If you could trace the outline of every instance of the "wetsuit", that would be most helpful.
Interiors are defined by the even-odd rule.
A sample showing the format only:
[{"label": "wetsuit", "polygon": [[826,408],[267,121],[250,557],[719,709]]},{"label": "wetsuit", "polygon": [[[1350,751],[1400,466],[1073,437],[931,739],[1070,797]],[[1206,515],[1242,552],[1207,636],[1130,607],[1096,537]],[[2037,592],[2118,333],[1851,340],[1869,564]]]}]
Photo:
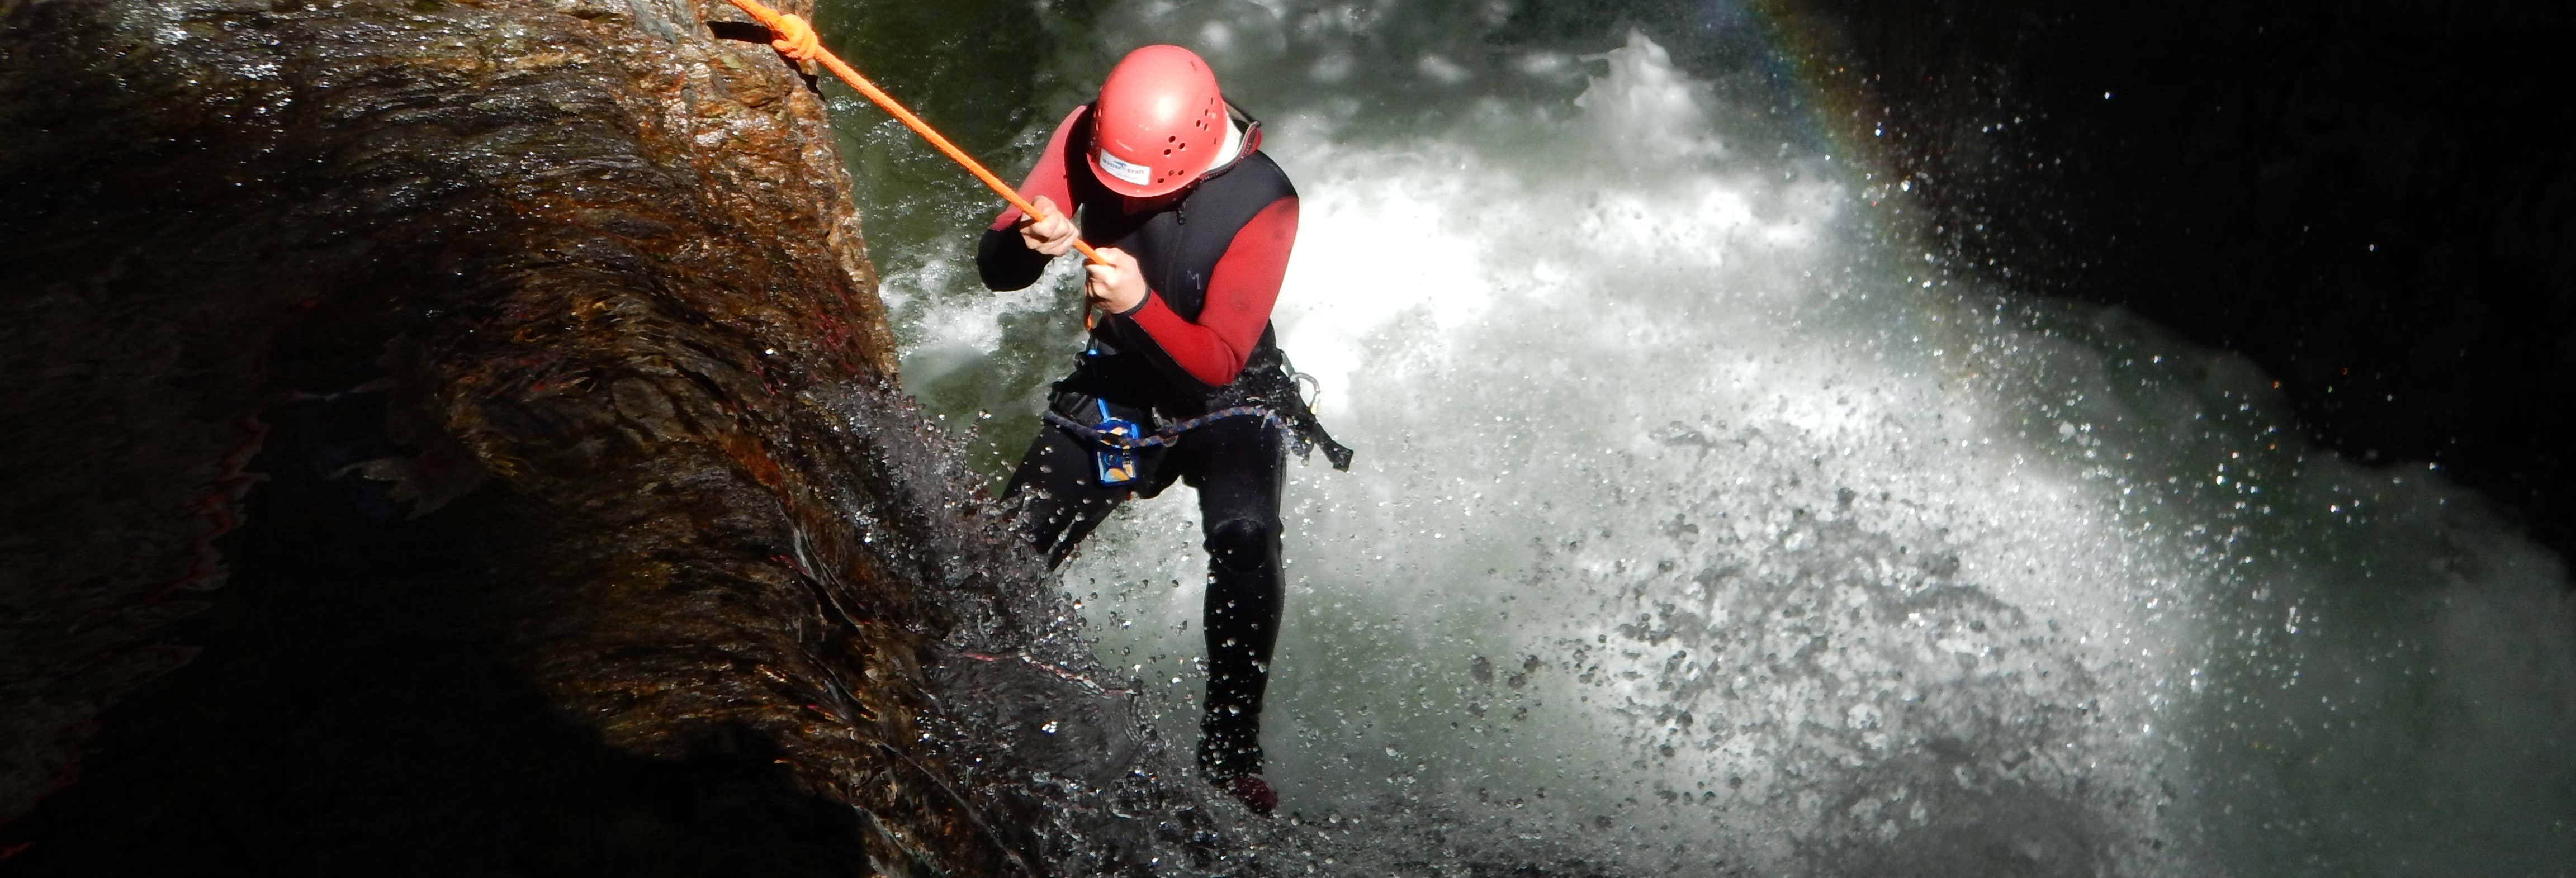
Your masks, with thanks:
[{"label": "wetsuit", "polygon": [[[1089,426],[1110,415],[1153,428],[1235,406],[1262,406],[1313,423],[1289,377],[1268,321],[1295,234],[1298,200],[1285,174],[1259,149],[1259,124],[1229,106],[1243,137],[1238,153],[1174,197],[1132,201],[1099,185],[1083,159],[1089,149],[1088,105],[1065,118],[1020,192],[1078,209],[1085,242],[1121,248],[1135,257],[1150,292],[1130,311],[1100,317],[1073,373],[1055,384],[1049,407],[1055,414]],[[1260,772],[1259,713],[1282,607],[1280,490],[1287,439],[1260,418],[1233,416],[1188,431],[1173,447],[1141,450],[1136,479],[1105,485],[1094,455],[1104,447],[1059,427],[1043,427],[1009,484],[1008,495],[1022,505],[1024,534],[1056,566],[1125,498],[1155,495],[1178,479],[1199,490],[1205,548],[1211,558],[1202,627],[1210,660],[1198,761],[1211,781]],[[977,265],[988,288],[1023,289],[1040,276],[1049,258],[1027,248],[1016,229],[1023,215],[1014,208],[997,218],[980,243]]]}]

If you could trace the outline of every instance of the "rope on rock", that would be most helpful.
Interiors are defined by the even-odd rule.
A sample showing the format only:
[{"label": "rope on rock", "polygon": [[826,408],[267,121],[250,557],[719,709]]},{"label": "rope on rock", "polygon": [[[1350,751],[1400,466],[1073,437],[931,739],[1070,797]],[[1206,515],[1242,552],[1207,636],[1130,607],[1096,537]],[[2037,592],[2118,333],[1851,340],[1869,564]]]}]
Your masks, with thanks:
[{"label": "rope on rock", "polygon": [[[947,156],[964,167],[1033,222],[1045,218],[1044,214],[1007,184],[827,49],[814,44],[812,58],[848,85],[867,97]],[[780,38],[772,44],[782,52],[789,50],[782,43],[812,39],[812,29],[800,17],[781,13],[757,0],[730,0],[734,5],[757,20]],[[1078,236],[1072,243],[1091,263],[1104,266],[1111,264]],[[1093,312],[1086,302],[1083,313],[1086,331],[1094,327]]]},{"label": "rope on rock", "polygon": [[[1043,218],[1043,214],[1007,184],[827,49],[817,46],[815,60],[852,88],[863,94],[950,158],[964,167],[1032,220]],[[730,0],[733,4],[783,38],[811,31],[800,18],[794,20],[757,0]],[[1094,264],[1110,264],[1087,244],[1077,239],[1073,245]]]}]

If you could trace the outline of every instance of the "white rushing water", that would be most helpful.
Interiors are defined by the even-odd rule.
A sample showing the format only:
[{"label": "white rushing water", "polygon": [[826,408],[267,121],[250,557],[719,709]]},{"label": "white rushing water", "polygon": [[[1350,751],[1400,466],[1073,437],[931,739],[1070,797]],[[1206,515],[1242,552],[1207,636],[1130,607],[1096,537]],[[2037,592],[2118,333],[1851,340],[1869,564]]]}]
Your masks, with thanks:
[{"label": "white rushing water", "polygon": [[[1614,32],[1507,41],[1511,4],[1129,3],[1059,35],[1053,98],[1069,106],[1125,47],[1178,40],[1209,55],[1303,193],[1303,226],[1276,318],[1284,349],[1324,386],[1320,415],[1359,455],[1355,472],[1294,468],[1287,496],[1289,594],[1264,735],[1286,813],[1353,874],[1468,874],[1465,864],[1586,863],[1609,874],[2563,874],[2576,859],[2576,623],[2561,561],[2499,528],[2476,500],[2421,464],[2368,468],[2308,448],[2267,379],[2235,355],[2195,348],[2123,315],[1970,286],[1901,232],[1912,182],[1882,180],[1815,133],[1796,83],[1761,56],[1707,79],[1681,70],[1650,34]],[[1194,736],[1202,555],[1191,492],[1178,488],[1116,516],[1063,575],[1098,635],[1103,662],[1136,675],[1172,735]],[[1000,422],[1034,418],[1040,388],[1074,347],[1069,264],[1050,287],[996,297],[973,287],[970,219],[947,241],[880,259],[907,339],[907,381],[922,387],[980,374]],[[1759,22],[1713,11],[1705,27],[1740,38]]]}]

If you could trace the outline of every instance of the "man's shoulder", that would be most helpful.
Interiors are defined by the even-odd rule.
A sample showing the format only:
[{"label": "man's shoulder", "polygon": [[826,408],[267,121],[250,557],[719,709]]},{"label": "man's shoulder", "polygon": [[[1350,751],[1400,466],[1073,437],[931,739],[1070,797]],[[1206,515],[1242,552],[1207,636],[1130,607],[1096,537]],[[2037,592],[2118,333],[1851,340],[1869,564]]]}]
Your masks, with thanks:
[{"label": "man's shoulder", "polygon": [[1052,131],[1052,139],[1057,142],[1069,144],[1074,141],[1084,139],[1079,136],[1087,132],[1080,125],[1094,105],[1087,102],[1075,106],[1062,118]]},{"label": "man's shoulder", "polygon": [[1260,199],[1264,204],[1285,197],[1295,197],[1297,193],[1293,184],[1283,168],[1264,150],[1256,149],[1241,160],[1228,176],[1239,176],[1247,178],[1245,182],[1253,185],[1246,187],[1267,190],[1269,197]]}]

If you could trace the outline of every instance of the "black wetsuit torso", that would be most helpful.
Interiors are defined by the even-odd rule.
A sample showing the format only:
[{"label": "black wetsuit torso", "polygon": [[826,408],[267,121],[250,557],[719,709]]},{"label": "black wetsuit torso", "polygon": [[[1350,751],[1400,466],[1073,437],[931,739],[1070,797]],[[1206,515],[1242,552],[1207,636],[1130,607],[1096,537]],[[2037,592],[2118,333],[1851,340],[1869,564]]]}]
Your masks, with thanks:
[{"label": "black wetsuit torso", "polygon": [[[1254,150],[1200,181],[1180,200],[1148,212],[1127,214],[1122,198],[1082,172],[1066,175],[1082,221],[1082,240],[1095,247],[1116,247],[1135,257],[1152,293],[1183,319],[1196,320],[1205,304],[1211,277],[1239,231],[1267,207],[1297,194],[1284,173],[1266,154]],[[1133,320],[1123,315],[1108,315],[1097,321],[1091,332],[1092,342],[1071,382],[1086,394],[1179,420],[1245,402],[1282,402],[1280,395],[1294,396],[1272,328],[1265,325],[1238,378],[1215,387],[1189,374]],[[1014,230],[988,230],[978,250],[978,265],[987,287],[995,289],[1023,289],[1041,273],[1048,259],[1025,248]],[[1078,137],[1067,148],[1075,156],[1089,145]]]}]

